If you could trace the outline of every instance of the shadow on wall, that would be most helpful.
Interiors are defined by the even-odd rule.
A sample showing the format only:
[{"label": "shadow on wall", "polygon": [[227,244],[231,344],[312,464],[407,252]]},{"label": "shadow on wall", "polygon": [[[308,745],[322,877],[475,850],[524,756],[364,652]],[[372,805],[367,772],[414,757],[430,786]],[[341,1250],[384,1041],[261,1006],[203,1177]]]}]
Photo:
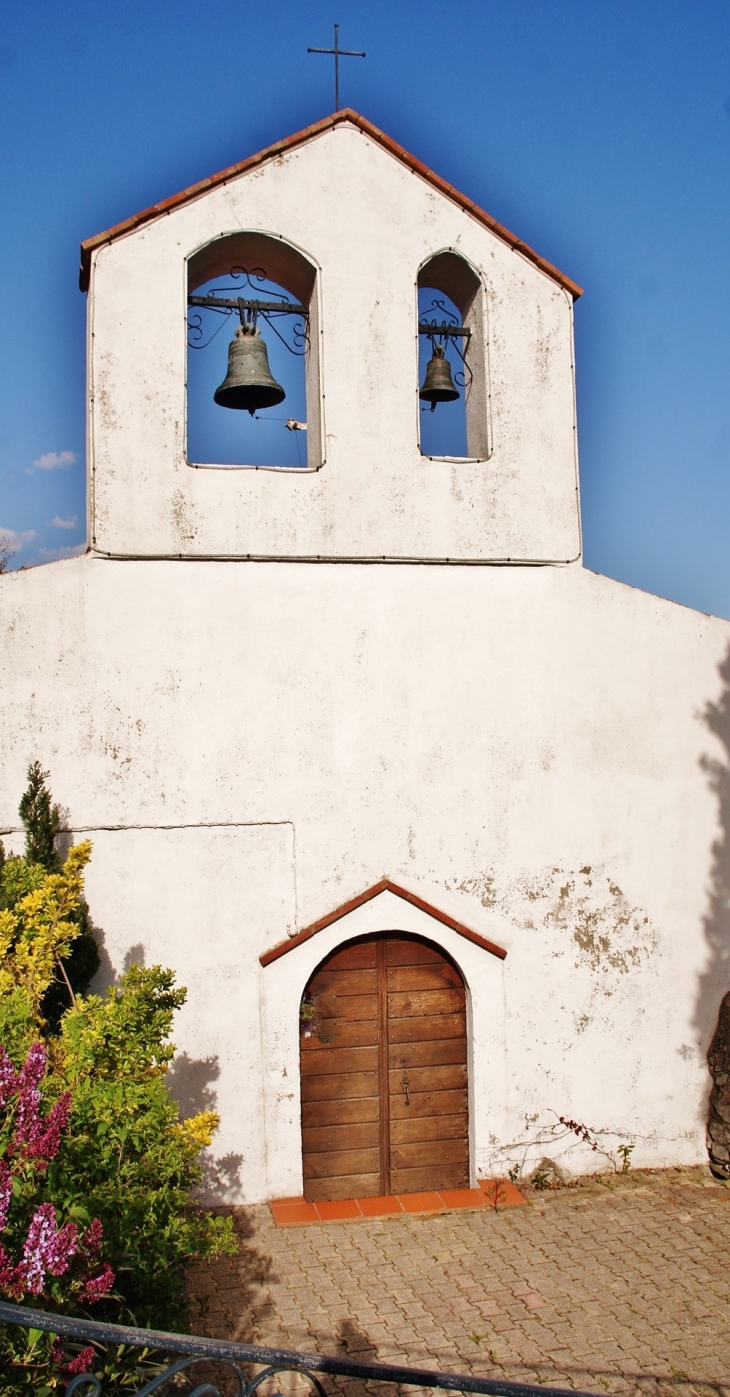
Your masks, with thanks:
[{"label": "shadow on wall", "polygon": [[171,1064],[166,1077],[168,1089],[173,1098],[177,1102],[182,1117],[192,1116],[202,1111],[212,1111],[216,1109],[216,1094],[210,1085],[220,1077],[220,1069],[217,1056],[199,1060],[191,1059],[186,1052],[178,1052]]},{"label": "shadow on wall", "polygon": [[[724,747],[725,759],[704,757],[701,764],[718,799],[718,835],[712,847],[712,864],[708,907],[704,920],[704,928],[709,950],[708,964],[700,980],[694,1020],[704,1049],[708,1051],[714,1033],[716,1049],[718,1020],[721,1004],[730,987],[730,649],[719,670],[724,685],[718,703],[708,703],[703,714],[704,723]],[[726,1130],[721,1130],[722,1139],[712,1137],[711,1162],[730,1174],[730,1120]],[[719,1048],[711,1054],[710,1068],[713,1080],[710,1113],[711,1120],[717,1115],[715,1099],[730,1068],[730,1062],[718,1061]]]},{"label": "shadow on wall", "polygon": [[[217,1095],[211,1084],[220,1077],[219,1059],[213,1056],[198,1060],[190,1058],[185,1052],[178,1052],[170,1066],[166,1079],[169,1092],[178,1105],[183,1119],[203,1111],[215,1111],[217,1102]],[[230,1153],[216,1158],[207,1150],[201,1155],[202,1180],[195,1194],[203,1201],[221,1202],[237,1196],[241,1186],[240,1172],[243,1160],[243,1155]]]},{"label": "shadow on wall", "polygon": [[[106,940],[104,930],[95,923],[90,914],[90,925],[97,944],[99,955],[99,967],[90,987],[90,993],[103,996],[112,985],[118,984],[121,976],[116,970],[106,947]],[[134,963],[140,966],[145,966],[145,947],[140,943],[129,948],[123,960],[122,974],[127,972]]]},{"label": "shadow on wall", "polygon": [[[221,1076],[218,1058],[213,1056],[198,1060],[192,1059],[186,1052],[178,1052],[167,1072],[166,1084],[171,1096],[178,1105],[182,1119],[204,1112],[216,1110],[217,1095],[211,1084]],[[202,1179],[196,1194],[201,1200],[222,1203],[238,1196],[241,1184],[240,1173],[243,1157],[234,1153],[216,1158],[206,1151],[201,1156]],[[110,986],[119,983],[120,978],[106,949],[103,929],[95,925],[93,929],[99,950],[100,966],[91,988],[93,993],[104,994]],[[139,943],[130,947],[124,956],[122,973],[126,973],[132,965],[145,966],[145,946]]]}]

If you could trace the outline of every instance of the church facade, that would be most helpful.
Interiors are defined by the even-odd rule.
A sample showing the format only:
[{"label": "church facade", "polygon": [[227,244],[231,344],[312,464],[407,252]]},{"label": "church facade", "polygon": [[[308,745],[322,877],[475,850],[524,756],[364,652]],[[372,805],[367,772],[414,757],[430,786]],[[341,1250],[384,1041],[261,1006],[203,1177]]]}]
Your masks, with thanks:
[{"label": "church facade", "polygon": [[[623,1145],[636,1165],[659,1166],[707,1159],[708,1049],[730,978],[728,795],[730,625],[591,573],[582,566],[572,325],[577,286],[361,117],[346,110],[84,244],[81,283],[88,296],[88,553],[1,578],[3,776],[0,823],[19,844],[17,806],[29,761],[41,760],[73,834],[94,842],[86,890],[102,947],[101,986],[133,959],[173,966],[188,990],[171,1084],[185,1109],[214,1108],[222,1115],[209,1197],[242,1203],[280,1196],[337,1197],[460,1186],[550,1157],[572,1172],[619,1164]],[[189,460],[186,405],[188,297],[235,266],[260,268],[305,310],[306,460],[298,467]],[[464,453],[428,453],[419,434],[419,286],[455,306],[469,346]]]}]

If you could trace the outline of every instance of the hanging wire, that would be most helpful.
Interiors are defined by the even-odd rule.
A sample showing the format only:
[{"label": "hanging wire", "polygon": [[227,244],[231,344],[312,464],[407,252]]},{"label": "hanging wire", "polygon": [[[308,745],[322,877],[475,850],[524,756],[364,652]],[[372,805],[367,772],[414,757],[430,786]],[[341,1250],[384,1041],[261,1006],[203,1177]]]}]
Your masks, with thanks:
[{"label": "hanging wire", "polygon": [[[290,433],[294,438],[296,447],[298,462],[298,467],[304,469],[306,464],[302,457],[300,437],[302,437],[306,431],[306,425],[303,430],[300,428]],[[279,415],[271,415],[268,411],[264,417],[259,413],[254,414],[254,421],[270,422],[287,422],[293,419]]]}]

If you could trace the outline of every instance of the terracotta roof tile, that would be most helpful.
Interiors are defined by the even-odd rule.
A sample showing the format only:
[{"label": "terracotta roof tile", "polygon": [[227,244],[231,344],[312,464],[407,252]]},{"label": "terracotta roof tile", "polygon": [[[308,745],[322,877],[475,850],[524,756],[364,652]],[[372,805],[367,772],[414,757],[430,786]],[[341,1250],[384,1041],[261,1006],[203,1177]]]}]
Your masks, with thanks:
[{"label": "terracotta roof tile", "polygon": [[582,294],[581,288],[478,206],[365,118],[351,109],[343,109],[255,154],[201,181],[99,234],[81,243],[80,288],[88,290],[92,254],[96,249],[129,233],[270,160],[315,138],[327,130],[344,123],[352,125],[376,142],[510,246],[552,278],[575,298]]}]

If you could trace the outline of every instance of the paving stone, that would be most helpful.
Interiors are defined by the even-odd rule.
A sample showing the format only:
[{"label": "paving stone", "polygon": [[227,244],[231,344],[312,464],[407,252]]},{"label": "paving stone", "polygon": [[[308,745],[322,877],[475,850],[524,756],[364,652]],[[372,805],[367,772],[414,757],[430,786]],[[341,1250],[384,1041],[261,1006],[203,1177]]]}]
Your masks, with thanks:
[{"label": "paving stone", "polygon": [[[713,1183],[703,1169],[620,1175],[612,1189],[588,1179],[575,1188],[531,1196],[529,1207],[502,1212],[486,1209],[430,1216],[326,1223],[300,1228],[277,1229],[267,1206],[234,1210],[240,1244],[239,1256],[196,1266],[189,1276],[194,1332],[373,1361],[388,1361],[636,1397],[730,1397],[730,1192]],[[325,1384],[338,1397],[401,1397],[395,1389],[337,1378]]]}]

